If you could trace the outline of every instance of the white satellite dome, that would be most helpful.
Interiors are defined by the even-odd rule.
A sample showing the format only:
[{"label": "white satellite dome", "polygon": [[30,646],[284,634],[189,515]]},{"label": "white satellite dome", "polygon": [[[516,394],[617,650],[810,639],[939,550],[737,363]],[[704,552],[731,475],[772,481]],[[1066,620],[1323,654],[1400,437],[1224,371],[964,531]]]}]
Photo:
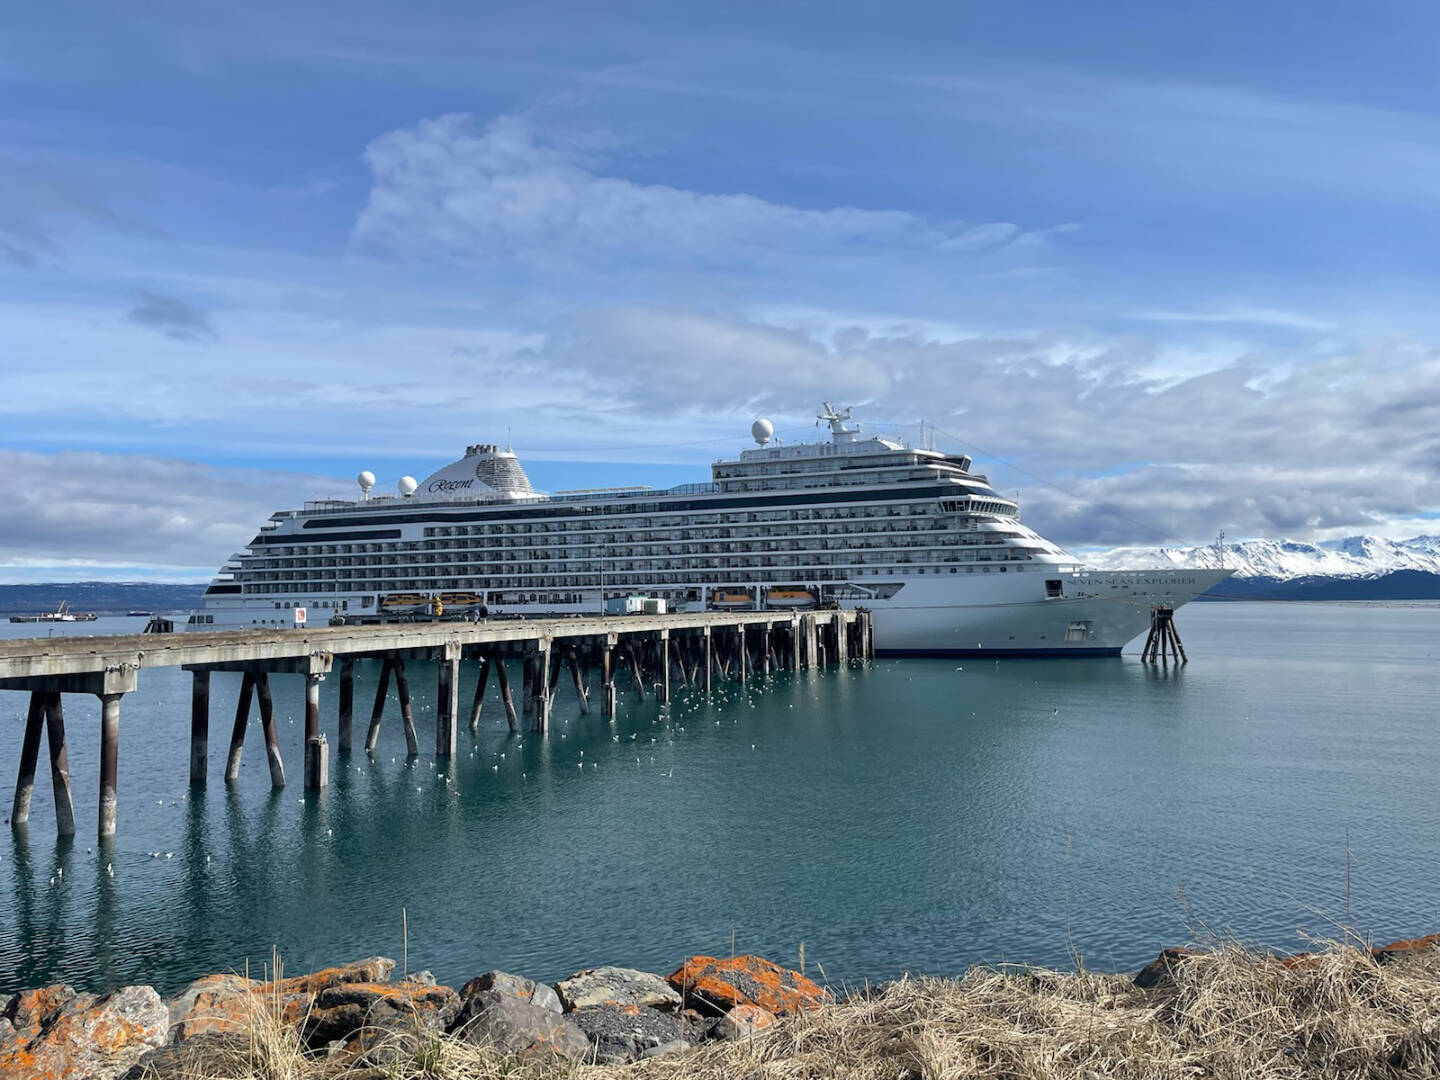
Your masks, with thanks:
[{"label": "white satellite dome", "polygon": [[407,475],[401,477],[398,482],[397,487],[401,495],[408,498],[414,494],[418,487],[418,483],[414,477]]},{"label": "white satellite dome", "polygon": [[374,486],[376,482],[375,474],[368,469],[359,473],[357,477],[357,483],[364,493],[368,494]]},{"label": "white satellite dome", "polygon": [[770,441],[774,433],[774,426],[768,419],[759,418],[752,424],[751,433],[757,444],[764,446]]}]

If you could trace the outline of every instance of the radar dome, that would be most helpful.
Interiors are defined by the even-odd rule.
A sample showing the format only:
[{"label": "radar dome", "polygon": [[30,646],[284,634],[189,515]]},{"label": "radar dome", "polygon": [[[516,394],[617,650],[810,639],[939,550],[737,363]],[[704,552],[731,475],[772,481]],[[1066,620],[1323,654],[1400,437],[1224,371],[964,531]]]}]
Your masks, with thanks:
[{"label": "radar dome", "polygon": [[376,483],[376,478],[373,472],[366,470],[359,473],[357,477],[357,483],[364,493],[369,493]]},{"label": "radar dome", "polygon": [[414,494],[418,487],[418,482],[411,476],[402,476],[398,482],[397,487],[401,495],[408,498]]},{"label": "radar dome", "polygon": [[752,436],[759,445],[767,445],[774,433],[774,426],[768,419],[759,418],[752,425]]}]

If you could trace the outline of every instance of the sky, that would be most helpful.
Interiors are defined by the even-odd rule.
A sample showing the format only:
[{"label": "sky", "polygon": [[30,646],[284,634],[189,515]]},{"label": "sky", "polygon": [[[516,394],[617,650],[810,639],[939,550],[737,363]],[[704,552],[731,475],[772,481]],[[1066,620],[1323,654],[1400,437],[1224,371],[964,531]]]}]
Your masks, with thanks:
[{"label": "sky", "polygon": [[969,453],[1040,532],[1073,549],[1249,537],[1413,536],[1440,524],[1440,82],[1440,8],[1420,3],[1296,5],[1012,2],[727,4],[619,3],[132,2],[110,5],[61,1],[9,13],[0,48],[0,581],[96,579],[205,580],[274,510],[353,491],[356,472],[424,476],[476,442],[511,442],[541,489],[707,480],[710,462],[741,450],[758,415],[791,440],[811,439],[821,401],[852,405],[866,429],[918,439],[925,420],[939,448]]}]

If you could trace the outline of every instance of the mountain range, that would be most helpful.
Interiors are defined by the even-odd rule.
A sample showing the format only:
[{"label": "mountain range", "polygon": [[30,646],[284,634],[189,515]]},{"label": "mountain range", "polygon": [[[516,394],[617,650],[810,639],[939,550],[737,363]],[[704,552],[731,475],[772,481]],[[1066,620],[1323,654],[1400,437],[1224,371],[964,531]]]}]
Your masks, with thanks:
[{"label": "mountain range", "polygon": [[1183,568],[1234,568],[1237,574],[1211,591],[1209,595],[1277,599],[1365,599],[1384,600],[1440,598],[1440,536],[1425,535],[1403,540],[1362,535],[1321,542],[1264,539],[1189,547],[1127,547],[1075,553],[1088,564],[1102,569]]},{"label": "mountain range", "polygon": [[123,614],[132,610],[166,613],[185,612],[203,605],[204,584],[182,585],[136,582],[125,583],[91,581],[85,582],[0,585],[0,614],[30,614],[53,611],[65,601],[73,612],[93,612],[106,615]]}]

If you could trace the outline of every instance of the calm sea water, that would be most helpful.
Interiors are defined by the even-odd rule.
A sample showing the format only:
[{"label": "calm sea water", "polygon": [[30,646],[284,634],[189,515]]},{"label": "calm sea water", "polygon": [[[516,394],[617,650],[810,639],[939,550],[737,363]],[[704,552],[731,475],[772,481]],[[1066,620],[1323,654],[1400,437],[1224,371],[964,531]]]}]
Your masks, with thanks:
[{"label": "calm sea water", "polygon": [[[93,989],[144,981],[168,992],[200,973],[258,967],[276,945],[292,971],[377,953],[400,957],[405,911],[410,964],[453,983],[494,966],[549,980],[603,962],[667,971],[689,952],[739,949],[794,963],[799,948],[835,982],[958,971],[983,960],[1124,970],[1208,931],[1283,949],[1347,923],[1381,940],[1440,930],[1440,739],[1435,704],[1440,606],[1193,604],[1177,620],[1193,661],[1182,670],[1145,667],[1132,655],[1113,660],[883,661],[867,668],[779,676],[762,689],[624,705],[617,720],[580,716],[563,684],[551,736],[509,735],[494,697],[453,763],[406,759],[397,715],[388,717],[376,756],[332,757],[332,787],[308,797],[300,788],[301,679],[273,677],[290,786],[272,793],[258,727],[253,720],[239,783],[220,779],[239,677],[213,677],[210,784],[188,785],[188,675],[149,670],[122,704],[119,833],[110,849],[95,841],[98,729],[94,699],[66,699],[79,837],[58,843],[43,759],[27,836],[0,831],[0,992],[62,980]],[[0,693],[0,811],[8,818],[26,698]],[[414,671],[421,745],[430,743],[430,674]],[[378,669],[357,669],[357,727],[362,731]],[[335,680],[323,686],[322,714],[333,739]],[[92,629],[133,629],[144,621],[114,619]]]}]

